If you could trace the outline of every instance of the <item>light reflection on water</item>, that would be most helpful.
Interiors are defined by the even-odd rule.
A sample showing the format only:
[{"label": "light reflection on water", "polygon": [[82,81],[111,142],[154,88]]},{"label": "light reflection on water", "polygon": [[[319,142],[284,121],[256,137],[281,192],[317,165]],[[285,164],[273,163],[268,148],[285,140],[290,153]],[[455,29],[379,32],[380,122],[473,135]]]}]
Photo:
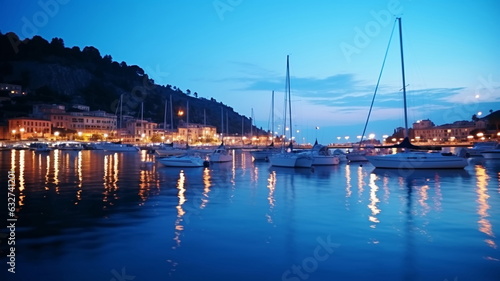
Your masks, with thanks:
[{"label": "light reflection on water", "polygon": [[[169,276],[170,280],[198,280],[208,276],[221,280],[229,279],[248,280],[281,280],[283,272],[295,266],[314,265],[314,270],[306,271],[309,280],[351,280],[368,279],[374,276],[389,280],[451,280],[456,277],[460,280],[494,280],[500,273],[500,256],[496,231],[500,224],[500,163],[492,162],[469,166],[464,170],[405,171],[373,169],[369,164],[301,169],[274,168],[265,162],[253,162],[249,154],[242,152],[233,153],[233,162],[215,164],[208,168],[166,168],[153,163],[154,158],[143,150],[139,153],[109,153],[93,151],[39,153],[14,150],[0,153],[1,172],[12,169],[16,172],[19,226],[17,231],[20,266],[31,269],[20,273],[16,278],[27,278],[45,274],[52,280],[87,280],[91,279],[110,280],[113,268],[119,272],[123,267],[138,280],[151,280],[158,276]],[[312,262],[318,241],[326,237],[340,245],[328,259]],[[46,272],[58,263],[57,271]],[[2,173],[1,180],[6,181],[6,173]]]}]

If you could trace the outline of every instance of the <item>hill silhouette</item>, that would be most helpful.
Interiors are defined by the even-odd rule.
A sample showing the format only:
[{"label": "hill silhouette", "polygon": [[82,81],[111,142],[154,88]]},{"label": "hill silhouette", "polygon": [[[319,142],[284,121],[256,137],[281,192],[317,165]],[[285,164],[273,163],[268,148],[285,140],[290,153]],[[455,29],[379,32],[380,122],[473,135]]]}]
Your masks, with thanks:
[{"label": "hill silhouette", "polygon": [[[198,97],[198,93],[188,89],[184,91],[175,86],[156,84],[140,66],[114,61],[110,55],[102,55],[96,47],[89,46],[82,48],[76,47],[65,47],[63,39],[54,37],[50,42],[39,36],[22,40],[14,33],[0,34],[0,82],[21,85],[28,95],[3,102],[1,119],[28,115],[31,111],[32,105],[36,103],[46,103],[70,105],[75,104],[82,104],[90,106],[91,110],[103,110],[110,113],[116,113],[120,103],[120,97],[123,97],[122,108],[124,115],[139,117],[142,103],[144,104],[144,118],[163,125],[165,105],[172,98],[173,112],[184,111],[189,100],[189,122],[211,125],[217,127],[217,131],[221,133],[222,115],[224,111],[224,132],[231,134],[240,134],[242,129],[242,120],[245,135],[250,132],[251,119],[236,112],[229,106],[215,100]],[[177,128],[180,122],[185,121],[185,116],[181,118],[174,115],[173,128]],[[254,134],[261,134],[266,131],[253,127]],[[169,117],[166,123],[170,123]]]}]

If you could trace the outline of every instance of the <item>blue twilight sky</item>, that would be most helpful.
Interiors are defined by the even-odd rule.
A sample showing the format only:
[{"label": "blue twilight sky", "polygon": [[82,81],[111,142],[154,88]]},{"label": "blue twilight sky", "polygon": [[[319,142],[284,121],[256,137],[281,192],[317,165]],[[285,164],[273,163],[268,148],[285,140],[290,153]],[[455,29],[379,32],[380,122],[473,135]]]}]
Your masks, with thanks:
[{"label": "blue twilight sky", "polygon": [[[410,124],[419,119],[429,118],[437,124],[470,119],[474,113],[500,109],[500,2],[493,0],[466,1],[406,0],[319,0],[301,1],[279,0],[224,0],[112,1],[50,0],[31,1],[0,0],[0,31],[4,33],[13,31],[23,38],[39,35],[50,41],[54,37],[62,38],[67,46],[93,46],[99,49],[102,55],[109,54],[117,61],[140,65],[158,84],[169,84],[198,93],[200,97],[213,98],[233,107],[239,113],[250,116],[253,108],[256,125],[268,129],[270,124],[271,92],[275,90],[275,131],[283,121],[283,95],[285,87],[286,56],[290,54],[290,63],[294,132],[299,141],[313,142],[316,136],[323,143],[338,142],[337,137],[356,139],[362,132],[396,16],[402,16],[406,76]],[[396,27],[367,133],[375,133],[378,138],[403,124],[399,44]]]}]

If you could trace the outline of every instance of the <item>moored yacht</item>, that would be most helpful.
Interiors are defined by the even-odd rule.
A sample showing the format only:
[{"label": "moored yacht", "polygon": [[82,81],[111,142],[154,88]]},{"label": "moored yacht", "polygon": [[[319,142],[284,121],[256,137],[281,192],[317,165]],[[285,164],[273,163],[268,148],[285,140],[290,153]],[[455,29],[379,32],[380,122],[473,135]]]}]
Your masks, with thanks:
[{"label": "moored yacht", "polygon": [[393,154],[383,155],[367,156],[368,161],[377,168],[402,169],[461,169],[468,165],[467,159],[448,153],[414,151],[409,151],[407,152],[402,152]]},{"label": "moored yacht", "polygon": [[208,166],[208,162],[199,155],[194,154],[192,155],[184,154],[186,155],[180,155],[165,157],[157,157],[156,160],[157,161],[163,165],[167,167],[201,167]]},{"label": "moored yacht", "polygon": [[322,145],[317,143],[317,139],[314,145],[311,150],[311,155],[313,159],[312,165],[338,165],[340,162],[340,158],[337,156],[332,154],[327,146]]},{"label": "moored yacht", "polygon": [[411,144],[408,135],[408,126],[406,94],[406,85],[404,67],[403,44],[402,37],[401,18],[397,18],[399,26],[399,31],[402,77],[403,103],[405,130],[404,129],[405,137],[403,142],[395,146],[394,146],[405,150],[394,154],[371,156],[366,156],[369,162],[376,168],[409,169],[455,169],[453,168],[462,169],[468,164],[467,159],[448,153],[440,153],[418,152],[413,151],[422,148]]},{"label": "moored yacht", "polygon": [[47,143],[39,142],[34,142],[36,143],[31,143],[29,146],[30,150],[32,150],[36,152],[48,152],[52,150]]},{"label": "moored yacht", "polygon": [[494,149],[486,150],[481,152],[482,156],[486,159],[500,159],[500,144],[497,144],[495,148]]},{"label": "moored yacht", "polygon": [[233,157],[229,150],[225,147],[224,143],[222,141],[221,145],[214,150],[209,156],[210,162],[218,163],[227,162],[231,162],[233,159]]}]

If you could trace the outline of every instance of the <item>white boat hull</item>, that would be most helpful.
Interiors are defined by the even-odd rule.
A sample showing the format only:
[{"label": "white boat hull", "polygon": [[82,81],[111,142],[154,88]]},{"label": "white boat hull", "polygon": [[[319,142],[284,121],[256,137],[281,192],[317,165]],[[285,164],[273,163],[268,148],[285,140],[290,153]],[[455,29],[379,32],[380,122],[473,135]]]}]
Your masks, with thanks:
[{"label": "white boat hull", "polygon": [[439,153],[415,152],[406,152],[394,154],[373,156],[367,156],[368,161],[377,168],[400,169],[461,169],[468,165],[468,163],[466,159],[454,155],[446,156]]},{"label": "white boat hull", "polygon": [[232,155],[228,154],[211,154],[210,157],[210,161],[215,163],[230,162],[232,161]]},{"label": "white boat hull", "polygon": [[270,156],[269,160],[272,167],[273,166],[279,167],[300,168],[308,168],[312,167],[313,159],[311,156],[292,153],[278,153]]},{"label": "white boat hull", "polygon": [[485,151],[481,152],[482,156],[486,159],[500,159],[500,149],[496,149],[496,150]]},{"label": "white boat hull", "polygon": [[201,167],[205,166],[204,160],[200,157],[192,156],[170,156],[172,157],[158,158],[157,157],[157,161],[163,165],[167,167]]},{"label": "white boat hull", "polygon": [[322,166],[331,165],[337,165],[341,162],[340,161],[339,157],[335,156],[328,156],[316,155],[314,156],[313,157],[313,161],[312,165],[324,165]]},{"label": "white boat hull", "polygon": [[296,155],[289,153],[278,153],[270,156],[269,159],[271,166],[282,167],[287,167],[291,168],[295,167],[297,160],[297,155]]},{"label": "white boat hull", "polygon": [[296,162],[295,167],[300,168],[311,168],[314,160],[312,156],[308,155],[304,155],[298,154]]},{"label": "white boat hull", "polygon": [[346,159],[350,162],[364,162],[368,161],[368,160],[365,154],[355,153],[349,153],[347,154],[346,155]]}]

